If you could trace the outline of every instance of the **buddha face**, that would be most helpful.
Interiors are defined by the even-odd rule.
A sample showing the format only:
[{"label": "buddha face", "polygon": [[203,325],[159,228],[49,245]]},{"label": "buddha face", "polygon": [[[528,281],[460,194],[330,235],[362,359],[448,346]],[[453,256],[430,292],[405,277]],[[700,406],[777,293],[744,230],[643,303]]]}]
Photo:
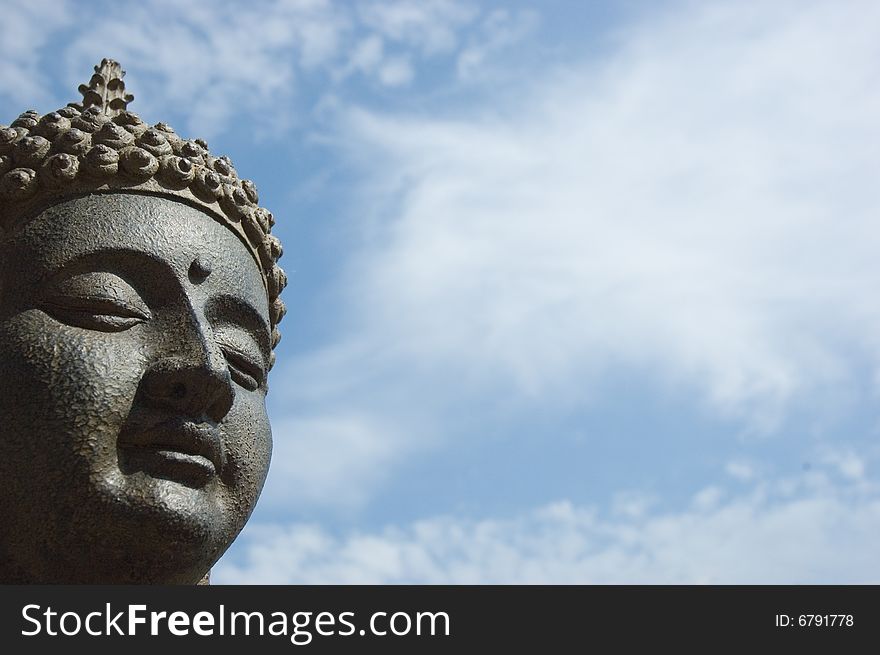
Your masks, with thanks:
[{"label": "buddha face", "polygon": [[270,333],[266,292],[255,262],[237,236],[206,213],[181,202],[157,196],[111,193],[79,197],[50,207],[0,242],[0,582],[107,583],[193,583],[201,579],[240,531],[254,507],[268,469],[272,439],[265,408]]}]

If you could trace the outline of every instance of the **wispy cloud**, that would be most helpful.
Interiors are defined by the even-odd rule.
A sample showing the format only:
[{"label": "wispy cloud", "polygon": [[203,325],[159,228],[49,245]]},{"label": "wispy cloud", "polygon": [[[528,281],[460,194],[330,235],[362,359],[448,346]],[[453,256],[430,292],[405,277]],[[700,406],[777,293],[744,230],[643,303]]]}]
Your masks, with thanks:
[{"label": "wispy cloud", "polygon": [[140,112],[158,115],[160,108],[185,108],[189,131],[211,135],[228,125],[237,112],[248,111],[251,121],[267,120],[276,121],[282,108],[290,104],[302,74],[314,68],[325,66],[337,56],[350,25],[345,12],[326,0],[297,0],[290,2],[257,2],[246,6],[231,1],[178,3],[165,0],[141,3],[107,3],[93,10],[91,25],[67,46],[69,76],[76,77],[91,63],[110,53],[126,65],[139,91],[137,99]]},{"label": "wispy cloud", "polygon": [[411,365],[436,370],[457,388],[472,381],[484,390],[510,383],[524,396],[589,396],[583,381],[611,368],[630,367],[651,379],[693,389],[715,409],[769,430],[785,415],[787,404],[823,387],[851,380],[862,361],[879,362],[880,309],[871,291],[880,283],[877,184],[879,91],[874,84],[880,47],[874,23],[851,7],[813,1],[790,11],[759,4],[696,3],[620,35],[620,48],[603,61],[574,65],[508,91],[497,104],[447,118],[351,112],[347,144],[366,163],[365,199],[375,201],[375,221],[343,284],[351,290],[350,327],[367,350],[384,349]]},{"label": "wispy cloud", "polygon": [[465,81],[479,81],[482,75],[494,68],[486,63],[490,56],[520,41],[537,26],[539,17],[536,11],[522,10],[514,12],[507,9],[496,9],[488,14],[483,20],[478,31],[470,37],[469,42],[459,55],[457,61],[457,71],[459,78]]},{"label": "wispy cloud", "polygon": [[454,0],[398,0],[391,2],[374,0],[361,3],[358,7],[358,13],[365,25],[390,40],[416,48],[427,56],[454,52],[458,46],[460,28],[474,20],[481,12],[470,3],[458,2]]},{"label": "wispy cloud", "polygon": [[314,524],[252,526],[236,560],[224,559],[212,575],[217,583],[278,584],[448,584],[535,583],[778,584],[877,583],[880,579],[875,536],[880,530],[880,493],[876,487],[866,488],[835,481],[823,472],[813,472],[788,481],[755,484],[748,492],[733,496],[718,486],[696,492],[691,505],[678,511],[644,513],[644,508],[606,518],[593,507],[580,507],[564,500],[512,518],[471,520],[443,516],[377,531],[336,535]]},{"label": "wispy cloud", "polygon": [[0,81],[0,101],[6,100],[18,106],[21,111],[50,100],[52,96],[50,78],[45,72],[46,66],[54,64],[53,58],[45,53],[44,49],[56,31],[68,25],[73,19],[70,3],[65,0],[12,0],[4,3],[0,23]]},{"label": "wispy cloud", "polygon": [[[69,96],[56,97],[39,63],[54,58],[64,69],[52,73],[74,85],[86,79],[93,64],[108,56],[120,60],[129,72],[129,86],[136,90],[137,109],[141,114],[167,117],[172,110],[185,119],[187,131],[210,137],[229,127],[236,118],[246,114],[250,124],[270,123],[275,130],[295,123],[313,108],[303,98],[303,88],[316,81],[332,91],[355,70],[386,87],[406,86],[415,78],[421,60],[445,58],[452,69],[465,32],[483,10],[457,0],[361,2],[353,3],[330,0],[257,0],[246,5],[230,0],[195,0],[184,4],[170,0],[150,0],[135,3],[117,2],[78,3],[74,9],[68,2],[16,2],[4,7],[4,17],[0,25],[0,73],[4,82],[0,100],[55,104],[77,99]],[[73,23],[77,28],[73,34],[62,31]],[[468,42],[481,39],[476,32]]]},{"label": "wispy cloud", "polygon": [[407,455],[403,437],[395,433],[396,426],[378,423],[375,417],[337,412],[333,416],[321,415],[282,419],[274,423],[273,431],[276,435],[273,461],[268,482],[260,501],[262,508],[271,511],[289,513],[303,507],[332,507],[336,509],[358,509],[368,501],[370,491],[384,480],[383,473]]},{"label": "wispy cloud", "polygon": [[[360,230],[346,259],[325,348],[288,364],[276,377],[275,392],[326,426],[322,418],[355,412],[368,424],[388,428],[368,435],[358,469],[389,464],[384,452],[429,447],[450,439],[464,411],[484,428],[494,412],[575,412],[596,397],[605,376],[623,374],[751,430],[771,434],[794,413],[826,410],[849,392],[874,394],[872,376],[880,362],[880,306],[875,299],[880,280],[880,194],[875,177],[880,165],[880,90],[875,83],[880,59],[880,9],[873,3],[813,3],[673,3],[616,33],[616,45],[603,55],[544,69],[541,74],[493,88],[474,108],[450,107],[416,114],[355,110],[344,112],[343,151],[363,175],[347,230]],[[733,464],[730,474],[746,480],[751,468]]]}]

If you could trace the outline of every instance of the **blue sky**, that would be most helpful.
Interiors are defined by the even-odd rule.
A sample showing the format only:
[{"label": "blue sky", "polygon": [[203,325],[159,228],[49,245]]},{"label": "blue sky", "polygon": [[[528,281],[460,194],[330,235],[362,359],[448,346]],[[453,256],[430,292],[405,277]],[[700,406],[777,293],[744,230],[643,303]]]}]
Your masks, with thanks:
[{"label": "blue sky", "polygon": [[285,247],[288,311],[269,398],[276,447],[269,480],[251,522],[212,574],[217,583],[360,583],[587,582],[880,583],[880,425],[877,414],[880,373],[880,85],[880,5],[867,1],[541,2],[437,1],[141,2],[6,1],[0,32],[0,119],[7,123],[27,107],[49,112],[71,100],[102,56],[122,61],[137,112],[230,155],[243,176],[255,179]]}]

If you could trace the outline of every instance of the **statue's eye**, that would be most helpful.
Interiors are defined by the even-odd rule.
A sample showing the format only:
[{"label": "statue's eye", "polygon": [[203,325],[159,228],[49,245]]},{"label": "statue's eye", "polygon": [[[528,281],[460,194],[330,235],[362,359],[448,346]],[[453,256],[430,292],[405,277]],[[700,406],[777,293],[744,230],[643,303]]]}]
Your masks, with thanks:
[{"label": "statue's eye", "polygon": [[264,364],[264,357],[249,330],[231,321],[219,321],[213,325],[213,334],[217,344],[225,357],[232,380],[242,387],[250,391],[255,391],[266,384],[266,368]]},{"label": "statue's eye", "polygon": [[222,345],[221,348],[227,360],[231,377],[237,384],[250,391],[255,391],[264,383],[266,375],[264,370],[254,359],[254,358],[226,345]]},{"label": "statue's eye", "polygon": [[106,272],[90,272],[69,277],[55,283],[39,304],[40,308],[55,319],[76,327],[107,332],[119,332],[130,328],[151,318],[151,314],[146,304],[137,292],[119,276]]}]

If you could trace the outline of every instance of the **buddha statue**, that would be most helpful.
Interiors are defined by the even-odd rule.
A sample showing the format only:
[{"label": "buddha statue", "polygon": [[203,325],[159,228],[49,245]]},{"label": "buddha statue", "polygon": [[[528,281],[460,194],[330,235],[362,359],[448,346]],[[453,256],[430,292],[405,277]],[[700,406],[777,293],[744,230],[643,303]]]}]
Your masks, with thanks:
[{"label": "buddha statue", "polygon": [[120,64],[104,59],[81,90],[83,101],[42,116],[27,110],[0,133],[0,583],[194,584],[206,579],[210,569],[238,535],[253,510],[267,474],[271,451],[271,433],[266,411],[267,377],[279,338],[277,326],[286,311],[279,295],[287,280],[278,265],[282,245],[271,233],[273,215],[259,206],[254,183],[239,178],[229,159],[212,155],[204,141],[183,139],[164,123],[149,126],[126,108],[133,97],[126,93]]}]

